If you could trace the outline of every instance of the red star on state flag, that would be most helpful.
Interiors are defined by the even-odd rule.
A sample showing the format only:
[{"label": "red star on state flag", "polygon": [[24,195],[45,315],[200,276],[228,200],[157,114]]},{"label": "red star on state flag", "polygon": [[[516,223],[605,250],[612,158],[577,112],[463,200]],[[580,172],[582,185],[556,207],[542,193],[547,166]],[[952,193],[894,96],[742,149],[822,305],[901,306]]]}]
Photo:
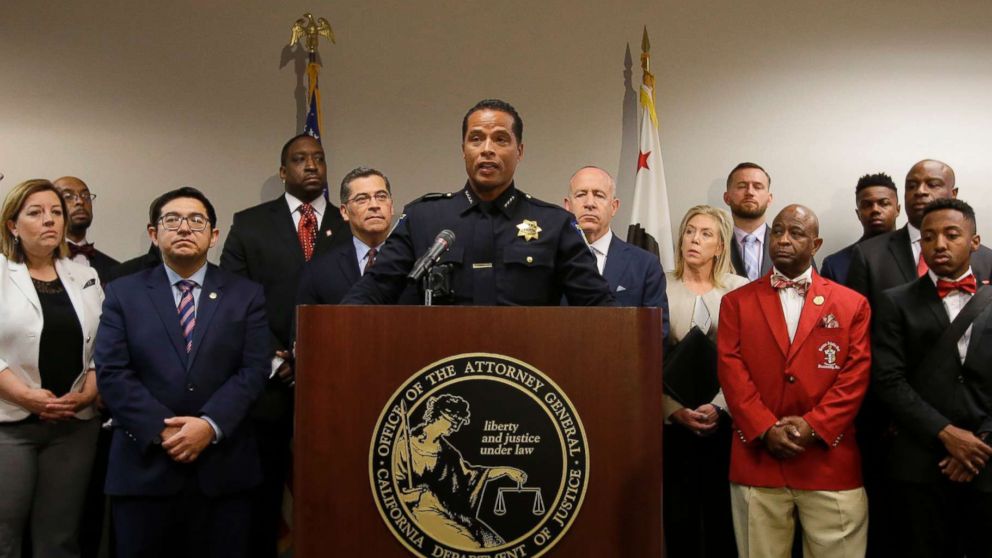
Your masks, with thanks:
[{"label": "red star on state flag", "polygon": [[637,166],[635,173],[642,168],[650,170],[648,164],[648,158],[652,152],[651,151],[645,152],[639,152]]}]

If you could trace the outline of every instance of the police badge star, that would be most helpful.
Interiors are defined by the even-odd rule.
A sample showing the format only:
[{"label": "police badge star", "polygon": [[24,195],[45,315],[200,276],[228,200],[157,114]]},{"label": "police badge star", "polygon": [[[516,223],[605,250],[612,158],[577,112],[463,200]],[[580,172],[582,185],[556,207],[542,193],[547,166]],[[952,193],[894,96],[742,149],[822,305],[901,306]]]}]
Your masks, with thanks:
[{"label": "police badge star", "polygon": [[518,230],[517,236],[522,237],[527,241],[535,240],[539,238],[539,234],[544,229],[541,229],[536,221],[526,219],[516,226]]}]

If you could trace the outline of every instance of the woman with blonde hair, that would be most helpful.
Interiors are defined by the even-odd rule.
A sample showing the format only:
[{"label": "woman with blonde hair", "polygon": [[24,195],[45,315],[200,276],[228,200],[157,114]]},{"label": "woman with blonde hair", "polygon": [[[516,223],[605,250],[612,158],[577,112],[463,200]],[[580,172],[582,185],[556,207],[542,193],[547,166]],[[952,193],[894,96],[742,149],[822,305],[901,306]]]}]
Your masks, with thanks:
[{"label": "woman with blonde hair", "polygon": [[95,270],[67,259],[65,236],[67,217],[65,202],[51,182],[35,178],[17,185],[7,195],[2,206],[2,231],[0,235],[0,480],[0,558],[21,558],[22,533],[30,525],[34,557],[79,557],[78,528],[99,429],[93,404],[98,392],[91,357],[104,294]]},{"label": "woman with blonde hair", "polygon": [[[668,393],[663,395],[664,428],[664,510],[666,541],[669,556],[736,556],[736,551],[731,518],[728,473],[729,468],[730,432],[722,392],[717,392],[713,400],[693,408],[685,407]],[[670,345],[675,346],[696,328],[715,344],[721,298],[728,292],[747,283],[747,279],[734,274],[731,263],[732,220],[724,210],[705,205],[690,208],[681,222],[677,243],[675,271],[667,274],[667,291],[670,313]],[[700,363],[699,368],[715,370],[716,353],[713,349],[712,362]]]}]

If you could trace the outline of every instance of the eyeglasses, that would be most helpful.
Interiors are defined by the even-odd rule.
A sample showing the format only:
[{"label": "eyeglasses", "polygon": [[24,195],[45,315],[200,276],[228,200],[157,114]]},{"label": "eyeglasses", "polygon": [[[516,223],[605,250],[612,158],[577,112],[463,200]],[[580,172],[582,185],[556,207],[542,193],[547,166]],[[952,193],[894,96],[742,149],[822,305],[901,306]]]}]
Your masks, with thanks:
[{"label": "eyeglasses", "polygon": [[69,191],[61,193],[61,196],[66,202],[73,203],[77,201],[90,202],[98,197],[97,195],[89,192],[77,193]]},{"label": "eyeglasses", "polygon": [[195,214],[187,216],[182,216],[175,214],[165,214],[159,220],[165,230],[172,231],[179,230],[184,220],[191,231],[199,232],[205,230],[209,223],[208,218],[201,214]]},{"label": "eyeglasses", "polygon": [[391,199],[390,193],[384,190],[379,190],[372,195],[361,193],[346,201],[346,203],[352,203],[359,207],[364,207],[370,203],[373,197],[379,203],[383,204],[387,202]]}]

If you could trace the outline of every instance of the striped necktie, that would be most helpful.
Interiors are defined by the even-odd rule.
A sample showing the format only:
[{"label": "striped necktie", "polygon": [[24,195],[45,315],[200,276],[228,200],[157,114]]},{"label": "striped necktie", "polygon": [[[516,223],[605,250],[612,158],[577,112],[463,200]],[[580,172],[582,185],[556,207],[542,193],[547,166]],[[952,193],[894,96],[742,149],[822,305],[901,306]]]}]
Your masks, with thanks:
[{"label": "striped necktie", "polygon": [[175,285],[180,289],[181,295],[177,310],[180,318],[180,324],[183,334],[187,353],[191,353],[193,332],[195,325],[196,317],[193,289],[198,285],[194,282],[189,280],[181,280]]},{"label": "striped necktie", "polygon": [[753,234],[749,234],[743,237],[744,247],[744,263],[745,269],[748,279],[752,281],[756,279],[760,276],[760,266],[759,261],[760,257],[759,250],[760,245],[757,238]]}]

